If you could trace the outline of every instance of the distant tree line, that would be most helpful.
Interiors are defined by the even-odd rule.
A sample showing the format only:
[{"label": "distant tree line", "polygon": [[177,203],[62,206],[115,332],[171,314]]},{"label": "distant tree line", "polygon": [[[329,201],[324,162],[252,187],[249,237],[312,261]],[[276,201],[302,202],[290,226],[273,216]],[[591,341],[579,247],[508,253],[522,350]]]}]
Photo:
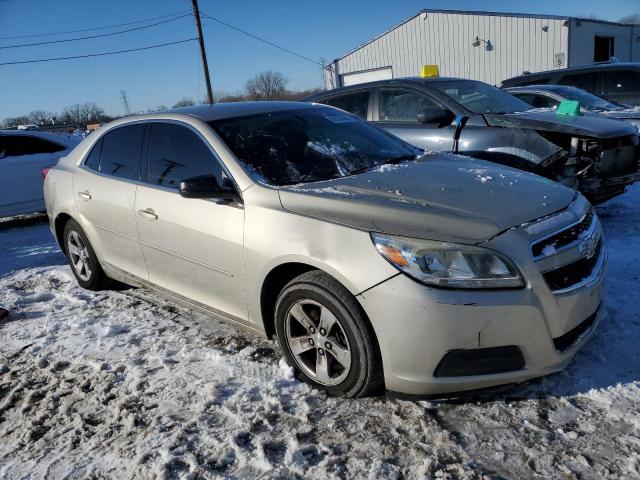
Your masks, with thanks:
[{"label": "distant tree line", "polygon": [[[286,89],[289,81],[282,73],[269,70],[258,74],[246,82],[244,90],[232,93],[218,91],[214,91],[214,103],[234,102],[256,100],[270,101],[275,100],[299,100],[317,92],[321,89],[295,90]],[[108,116],[103,109],[94,103],[84,103],[70,106],[57,113],[35,110],[26,115],[3,119],[2,128],[9,128],[21,125],[33,124],[41,126],[56,124],[69,124],[83,126],[90,124],[108,122],[117,117]],[[195,105],[197,103],[206,103],[205,100],[196,101],[191,97],[185,97],[173,104],[171,108],[177,108]],[[147,110],[147,112],[154,112],[168,110],[168,106],[163,104]]]},{"label": "distant tree line", "polygon": [[48,112],[40,110],[35,110],[26,115],[16,117],[6,118],[2,123],[3,128],[17,127],[18,125],[33,124],[41,126],[45,125],[60,124],[67,124],[84,126],[88,124],[108,122],[113,118],[106,114],[105,111],[94,103],[84,103],[82,104],[75,104],[65,108],[59,113]]}]

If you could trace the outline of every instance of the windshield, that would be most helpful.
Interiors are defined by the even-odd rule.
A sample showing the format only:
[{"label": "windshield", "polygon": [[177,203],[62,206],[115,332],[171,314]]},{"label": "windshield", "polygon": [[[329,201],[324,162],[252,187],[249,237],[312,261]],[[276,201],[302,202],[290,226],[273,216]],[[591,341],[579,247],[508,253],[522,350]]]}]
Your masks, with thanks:
[{"label": "windshield", "polygon": [[310,108],[273,112],[213,121],[209,123],[232,151],[254,174],[260,180],[272,185],[284,185],[342,177],[399,160],[414,158],[422,151],[348,113],[328,107],[310,107]]},{"label": "windshield", "polygon": [[457,81],[437,81],[430,84],[433,88],[438,89],[454,101],[473,113],[479,114],[492,113],[500,114],[521,112],[532,109],[532,106],[505,91],[478,81],[462,80]]},{"label": "windshield", "polygon": [[561,86],[551,90],[570,100],[574,100],[579,102],[581,106],[589,110],[606,111],[621,110],[625,108],[620,105],[616,104],[578,88],[572,87],[562,87]]}]

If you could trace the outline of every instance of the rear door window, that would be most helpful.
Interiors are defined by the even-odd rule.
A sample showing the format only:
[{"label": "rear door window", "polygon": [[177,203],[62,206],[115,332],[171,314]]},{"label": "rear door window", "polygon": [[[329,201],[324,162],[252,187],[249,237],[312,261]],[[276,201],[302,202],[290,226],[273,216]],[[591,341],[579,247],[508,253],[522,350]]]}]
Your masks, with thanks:
[{"label": "rear door window", "polygon": [[386,122],[418,123],[417,114],[428,110],[444,110],[441,106],[433,101],[425,95],[412,90],[402,89],[381,89],[379,96],[379,121]]},{"label": "rear door window", "polygon": [[610,95],[636,93],[640,92],[640,73],[635,71],[609,71],[605,77],[604,96]]},{"label": "rear door window", "polygon": [[102,140],[102,145],[99,168],[100,172],[122,178],[132,180],[138,180],[140,172],[140,160],[145,128],[145,124],[135,124],[117,128],[105,134]]},{"label": "rear door window", "polygon": [[222,186],[224,174],[221,165],[205,142],[193,131],[186,127],[180,125],[167,123],[151,123],[150,128],[148,155],[148,176],[147,180],[149,184],[178,189],[180,181],[193,177],[204,175],[214,175]]},{"label": "rear door window", "polygon": [[100,156],[102,145],[102,139],[100,139],[93,147],[86,159],[84,165],[93,170],[99,171],[100,161]]},{"label": "rear door window", "polygon": [[365,91],[361,91],[330,98],[323,103],[346,111],[367,121],[367,114],[369,102],[370,92],[366,89]]},{"label": "rear door window", "polygon": [[588,72],[590,73],[585,73],[566,75],[559,80],[558,84],[563,85],[567,85],[577,87],[585,90],[591,93],[599,94],[599,86],[600,72]]},{"label": "rear door window", "polygon": [[0,135],[0,158],[18,156],[39,154],[48,153],[52,153],[65,150],[64,146],[35,136],[25,135]]}]

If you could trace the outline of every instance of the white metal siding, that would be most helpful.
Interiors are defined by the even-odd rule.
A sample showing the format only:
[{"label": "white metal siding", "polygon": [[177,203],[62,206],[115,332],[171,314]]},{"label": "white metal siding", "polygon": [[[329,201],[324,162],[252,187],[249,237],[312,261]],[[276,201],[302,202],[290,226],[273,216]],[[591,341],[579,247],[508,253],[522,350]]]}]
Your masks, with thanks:
[{"label": "white metal siding", "polygon": [[[496,85],[505,78],[521,74],[524,70],[535,71],[566,67],[568,56],[568,27],[563,25],[565,20],[493,15],[479,15],[463,13],[423,12],[399,26],[337,61],[338,73],[342,74],[392,66],[394,77],[416,76],[423,64],[438,64],[441,75],[475,79]],[[492,50],[487,50],[484,43],[477,47],[472,46],[476,36],[491,42]],[[561,66],[554,66],[555,53],[564,53],[566,62]],[[331,82],[326,85],[331,89]]]},{"label": "white metal siding", "polygon": [[594,50],[595,36],[605,36],[614,37],[614,56],[619,60],[624,62],[640,60],[640,48],[633,43],[637,43],[633,27],[625,25],[618,25],[593,21],[572,19],[571,24],[571,36],[570,43],[571,47],[570,66],[580,66],[593,63],[594,59]]}]

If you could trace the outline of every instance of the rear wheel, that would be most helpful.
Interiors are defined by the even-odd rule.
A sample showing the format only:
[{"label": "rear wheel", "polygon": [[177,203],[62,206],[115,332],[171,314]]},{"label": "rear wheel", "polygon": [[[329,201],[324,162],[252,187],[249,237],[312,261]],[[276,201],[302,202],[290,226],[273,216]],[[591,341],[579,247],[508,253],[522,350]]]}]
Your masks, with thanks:
[{"label": "rear wheel", "polygon": [[276,306],[276,330],[279,342],[287,360],[295,369],[300,379],[335,396],[357,397],[379,393],[383,386],[382,366],[377,345],[363,310],[354,297],[336,280],[321,271],[309,271],[297,277],[287,284],[280,294]]},{"label": "rear wheel", "polygon": [[69,220],[65,226],[64,233],[64,241],[65,251],[72,271],[78,282],[83,288],[91,290],[98,290],[107,285],[108,279],[101,267],[93,249],[80,225],[75,220]]}]

